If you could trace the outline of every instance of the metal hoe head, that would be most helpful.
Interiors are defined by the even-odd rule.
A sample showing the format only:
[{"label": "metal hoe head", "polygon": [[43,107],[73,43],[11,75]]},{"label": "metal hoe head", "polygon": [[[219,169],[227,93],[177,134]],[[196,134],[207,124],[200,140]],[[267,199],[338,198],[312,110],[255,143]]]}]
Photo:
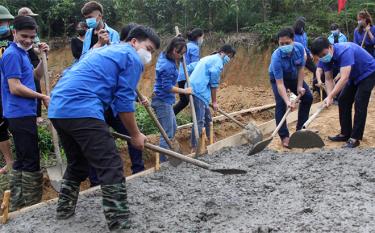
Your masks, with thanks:
[{"label": "metal hoe head", "polygon": [[[175,157],[171,156],[167,156],[168,158],[169,163],[174,167],[178,167],[183,161]],[[180,146],[177,140],[174,139],[171,141],[172,145],[172,150],[178,153],[182,153],[181,152]]]},{"label": "metal hoe head", "polygon": [[325,146],[324,142],[323,141],[320,136],[316,133],[306,129],[304,129],[294,133],[290,138],[289,145],[290,148],[300,148],[304,149],[315,148],[321,148]]},{"label": "metal hoe head", "polygon": [[232,175],[245,174],[248,172],[245,170],[233,168],[226,168],[223,166],[212,166],[208,168],[211,171],[220,173],[224,175]]},{"label": "metal hoe head", "polygon": [[65,171],[66,167],[65,163],[62,167],[58,165],[46,168],[48,173],[48,175],[52,188],[57,192],[61,191],[60,190],[63,177],[63,171]]},{"label": "metal hoe head", "polygon": [[271,142],[273,138],[274,137],[269,137],[271,138],[268,138],[255,144],[252,148],[248,154],[249,155],[253,155],[258,153],[264,150]]}]

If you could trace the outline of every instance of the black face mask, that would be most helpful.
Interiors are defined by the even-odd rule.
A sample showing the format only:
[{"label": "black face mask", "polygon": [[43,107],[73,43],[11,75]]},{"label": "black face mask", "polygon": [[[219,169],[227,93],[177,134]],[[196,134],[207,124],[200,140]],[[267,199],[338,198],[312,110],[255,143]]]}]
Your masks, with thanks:
[{"label": "black face mask", "polygon": [[82,29],[78,29],[77,32],[79,36],[84,36],[86,32],[86,30]]}]

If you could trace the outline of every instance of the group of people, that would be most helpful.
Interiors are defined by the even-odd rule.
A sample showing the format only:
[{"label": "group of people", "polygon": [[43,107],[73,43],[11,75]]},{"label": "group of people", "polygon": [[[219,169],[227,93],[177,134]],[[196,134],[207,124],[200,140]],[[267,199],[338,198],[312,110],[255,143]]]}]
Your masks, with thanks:
[{"label": "group of people", "polygon": [[[57,131],[67,158],[67,166],[59,193],[56,214],[57,219],[65,219],[74,215],[81,182],[89,178],[92,186],[100,184],[103,196],[103,211],[110,230],[130,228],[126,188],[122,160],[119,155],[110,127],[117,132],[132,137],[128,147],[132,165],[132,172],[136,173],[144,170],[142,151],[147,138],[138,128],[135,117],[135,101],[152,107],[169,138],[173,139],[177,130],[176,115],[189,104],[189,95],[193,95],[199,135],[204,127],[209,131],[211,120],[210,105],[217,110],[217,92],[223,67],[233,59],[237,51],[227,43],[210,55],[201,58],[200,49],[204,39],[204,31],[196,28],[189,32],[187,41],[180,35],[170,39],[166,47],[158,56],[155,71],[156,77],[151,102],[137,97],[136,90],[145,66],[151,62],[153,53],[160,48],[160,38],[152,28],[132,23],[123,28],[120,34],[105,23],[102,5],[94,0],[83,5],[81,12],[86,21],[77,25],[78,37],[72,40],[72,52],[75,59],[71,67],[66,69],[49,97],[38,92],[35,81],[43,75],[43,67],[37,58],[33,64],[30,54],[48,52],[49,46],[37,40],[37,26],[32,11],[27,8],[28,14],[13,17],[5,7],[0,6],[0,38],[7,41],[2,47],[1,70],[2,108],[3,115],[0,148],[8,163],[12,163],[8,131],[8,127],[14,139],[16,154],[10,175],[11,211],[39,202],[42,194],[42,174],[40,170],[37,128],[37,99],[48,108],[48,117]],[[341,133],[332,139],[348,141],[346,147],[356,147],[363,135],[369,98],[375,82],[375,59],[364,49],[355,43],[343,42],[345,36],[340,33],[337,25],[332,25],[332,38],[316,38],[308,50],[304,18],[300,18],[294,28],[284,28],[278,34],[279,48],[273,53],[269,69],[270,79],[276,102],[276,124],[280,121],[287,108],[296,108],[296,104],[290,101],[287,90],[301,96],[298,118],[297,130],[301,129],[308,117],[313,98],[309,87],[304,80],[303,67],[310,67],[319,80],[324,70],[327,91],[326,106],[331,105],[334,97],[340,93],[339,101]],[[374,45],[375,41],[372,23],[359,14],[358,35]],[[288,147],[289,132],[285,123],[279,132],[283,145]],[[191,146],[197,148],[197,136],[192,129]],[[333,73],[337,69],[341,76],[340,80],[334,85]],[[355,113],[354,126],[351,121],[351,107],[355,100]],[[165,140],[161,137],[159,146],[170,149]],[[318,67],[314,67],[314,56],[320,57]],[[184,55],[186,63],[186,71],[181,61]],[[161,161],[168,161],[167,157],[161,154]],[[13,31],[9,28],[13,20]],[[176,104],[176,94],[180,96]],[[187,86],[187,74],[190,82]]]},{"label": "group of people", "polygon": [[[300,102],[296,130],[301,130],[309,116],[313,98],[310,89],[304,80],[304,73],[303,68],[305,67],[314,74],[314,86],[325,89],[325,103],[327,107],[333,104],[334,99],[337,99],[339,108],[339,119],[341,130],[337,135],[329,136],[328,139],[335,142],[346,142],[343,148],[354,148],[360,145],[360,139],[362,141],[366,123],[367,110],[372,90],[375,83],[375,27],[372,22],[371,15],[364,9],[357,14],[358,25],[354,32],[354,42],[347,42],[346,36],[339,31],[339,26],[335,23],[330,26],[331,32],[328,38],[323,37],[315,38],[309,50],[305,27],[306,19],[302,17],[298,18],[293,27],[282,29],[278,34],[278,40],[279,48],[273,52],[269,69],[270,79],[276,103],[275,119],[278,125],[288,108],[295,109],[297,105],[290,100],[287,94],[288,90],[296,95],[300,95]],[[289,133],[286,122],[278,132],[284,147],[289,148]],[[353,102],[355,113],[352,121],[352,112]],[[313,62],[315,57],[319,58],[317,65]]]}]

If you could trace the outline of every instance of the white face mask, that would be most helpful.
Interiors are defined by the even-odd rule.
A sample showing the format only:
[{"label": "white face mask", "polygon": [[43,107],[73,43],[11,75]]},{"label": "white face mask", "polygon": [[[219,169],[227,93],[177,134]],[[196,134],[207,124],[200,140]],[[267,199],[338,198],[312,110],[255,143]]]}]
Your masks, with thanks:
[{"label": "white face mask", "polygon": [[152,56],[151,52],[150,52],[143,48],[140,48],[137,52],[140,57],[143,64],[145,65],[151,62],[152,58]]},{"label": "white face mask", "polygon": [[33,45],[28,46],[30,47],[25,47],[21,45],[21,44],[17,42],[16,44],[17,46],[25,51],[27,51],[31,49]]}]

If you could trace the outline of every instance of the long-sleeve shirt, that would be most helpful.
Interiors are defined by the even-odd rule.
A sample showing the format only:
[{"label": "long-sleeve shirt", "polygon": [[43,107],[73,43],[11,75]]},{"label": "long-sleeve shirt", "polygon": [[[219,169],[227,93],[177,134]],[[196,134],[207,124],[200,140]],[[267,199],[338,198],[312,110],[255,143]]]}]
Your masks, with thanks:
[{"label": "long-sleeve shirt", "polygon": [[[200,58],[200,49],[198,43],[194,41],[189,41],[187,44],[187,50],[185,54],[185,61],[187,66],[192,63],[194,62],[198,62]],[[186,80],[186,79],[183,68],[182,63],[180,65],[178,78],[178,82]]]}]

